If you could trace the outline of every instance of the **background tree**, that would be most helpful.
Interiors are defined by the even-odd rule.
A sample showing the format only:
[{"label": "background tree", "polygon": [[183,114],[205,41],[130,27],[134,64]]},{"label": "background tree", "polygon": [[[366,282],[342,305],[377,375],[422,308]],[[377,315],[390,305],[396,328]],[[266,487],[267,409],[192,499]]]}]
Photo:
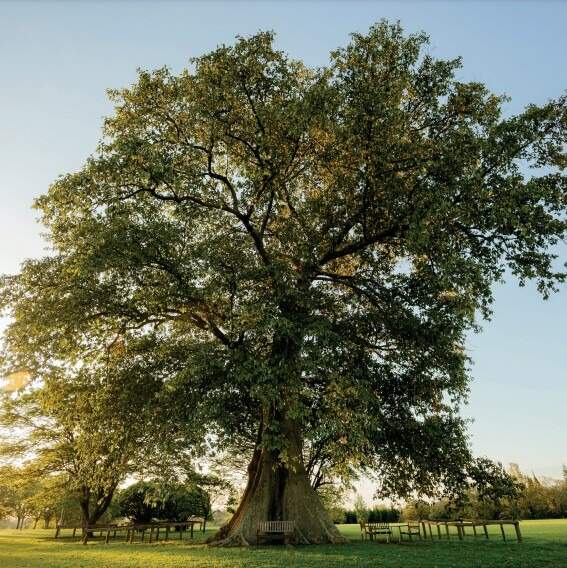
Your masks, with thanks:
[{"label": "background tree", "polygon": [[30,516],[33,520],[33,528],[35,529],[41,520],[43,523],[43,528],[48,529],[53,521],[58,520],[68,506],[69,500],[75,497],[69,490],[67,477],[63,475],[50,476],[37,478],[36,473],[32,468],[32,473],[38,482],[33,493],[26,499],[26,503]]},{"label": "background tree", "polygon": [[16,518],[16,529],[22,529],[27,518],[33,517],[34,509],[30,499],[38,489],[39,483],[37,478],[29,475],[29,469],[16,467],[7,465],[0,467],[0,506],[5,516],[10,516]]},{"label": "background tree", "polygon": [[354,511],[356,514],[357,522],[364,522],[368,521],[368,517],[369,509],[367,505],[362,496],[358,494],[356,497],[354,504]]},{"label": "background tree", "polygon": [[195,452],[186,428],[167,423],[164,413],[169,395],[166,382],[170,374],[163,358],[157,368],[153,356],[159,348],[154,338],[145,335],[142,341],[125,337],[115,338],[102,349],[85,350],[66,354],[66,358],[44,364],[37,353],[21,354],[20,364],[25,360],[31,380],[25,381],[17,389],[1,393],[0,423],[9,434],[0,446],[0,459],[25,461],[29,483],[39,484],[25,504],[26,510],[46,519],[46,511],[54,511],[53,500],[62,497],[59,485],[64,484],[67,492],[71,492],[81,507],[83,524],[95,524],[106,512],[117,488],[128,475],[144,472],[160,466],[165,476],[169,455],[174,454],[179,467],[183,462],[182,457]]},{"label": "background tree", "polygon": [[253,433],[254,444],[245,492],[236,513],[215,538],[229,545],[254,540],[258,520],[294,519],[300,542],[342,541],[310,483],[303,457],[305,445],[332,439],[333,462],[376,471],[382,493],[401,495],[459,491],[473,466],[459,409],[469,385],[465,335],[477,326],[476,315],[489,317],[493,283],[511,271],[521,283],[534,278],[544,297],[566,276],[555,267],[552,246],[565,236],[566,98],[503,119],[504,98],[491,94],[483,84],[459,82],[455,77],[460,60],[435,60],[425,52],[426,35],[404,35],[400,26],[381,22],[331,54],[329,66],[313,70],[274,49],[272,33],[260,33],[192,60],[190,68],[176,77],[166,69],[142,73],[133,87],[112,93],[116,113],[106,121],[100,149],[79,172],[61,177],[37,203],[54,250],[50,257],[26,263],[19,275],[5,279],[2,295],[15,320],[6,333],[6,346],[16,361],[23,351],[48,360],[89,344],[88,334],[158,334],[165,339],[159,357],[180,359],[169,385],[177,391],[169,419],[196,422],[221,447]]},{"label": "background tree", "polygon": [[140,481],[128,487],[118,494],[118,505],[120,514],[135,522],[146,523],[154,519],[181,522],[192,516],[207,518],[210,512],[210,496],[200,487],[181,484],[169,484],[165,485],[157,481],[148,482]]}]

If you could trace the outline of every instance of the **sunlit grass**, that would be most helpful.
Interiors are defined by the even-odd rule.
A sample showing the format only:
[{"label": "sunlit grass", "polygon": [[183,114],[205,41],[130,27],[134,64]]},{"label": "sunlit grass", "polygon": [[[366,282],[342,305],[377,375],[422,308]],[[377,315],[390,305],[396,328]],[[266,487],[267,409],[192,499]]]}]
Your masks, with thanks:
[{"label": "sunlit grass", "polygon": [[513,538],[513,527],[509,533],[510,541],[502,542],[498,527],[491,527],[490,539],[468,537],[461,543],[455,536],[449,541],[420,541],[400,545],[375,542],[361,542],[358,525],[344,525],[340,527],[343,534],[351,539],[351,544],[332,546],[262,547],[247,549],[209,549],[203,542],[204,538],[212,533],[214,529],[207,530],[207,535],[197,534],[193,541],[187,538],[180,542],[175,538],[165,543],[124,544],[123,538],[112,541],[108,546],[98,539],[85,546],[67,537],[57,541],[53,539],[54,530],[0,530],[0,568],[74,568],[111,567],[144,568],[153,567],[176,568],[180,567],[199,568],[262,568],[283,567],[287,568],[340,567],[469,568],[490,568],[494,567],[527,568],[546,566],[554,568],[567,567],[567,520],[548,520],[544,521],[525,521],[521,525],[525,543],[517,544]]}]

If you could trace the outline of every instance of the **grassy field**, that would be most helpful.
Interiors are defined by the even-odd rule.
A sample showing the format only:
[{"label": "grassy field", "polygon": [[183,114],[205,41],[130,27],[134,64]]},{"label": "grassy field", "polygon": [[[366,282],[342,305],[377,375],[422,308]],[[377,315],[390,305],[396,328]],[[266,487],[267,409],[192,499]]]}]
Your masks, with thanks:
[{"label": "grassy field", "polygon": [[525,543],[519,544],[512,539],[504,543],[497,533],[498,527],[491,527],[491,540],[467,538],[462,543],[455,537],[450,541],[420,541],[400,545],[360,541],[358,526],[344,525],[340,527],[343,533],[352,540],[351,544],[332,546],[282,547],[268,546],[246,549],[211,549],[202,543],[202,534],[193,542],[189,540],[154,544],[126,544],[116,541],[106,545],[96,541],[84,546],[67,538],[57,541],[53,539],[54,530],[0,530],[0,568],[127,568],[175,568],[179,567],[198,568],[262,568],[283,567],[288,568],[337,567],[470,568],[500,568],[567,567],[567,520],[547,520],[543,521],[525,521],[521,525]]}]

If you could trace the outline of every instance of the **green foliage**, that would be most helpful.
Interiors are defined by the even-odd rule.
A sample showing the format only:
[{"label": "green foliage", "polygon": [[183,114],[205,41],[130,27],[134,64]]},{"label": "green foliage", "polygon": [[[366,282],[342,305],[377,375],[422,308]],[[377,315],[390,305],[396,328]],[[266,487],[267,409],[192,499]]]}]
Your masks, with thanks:
[{"label": "green foliage", "polygon": [[33,502],[33,497],[40,489],[40,482],[32,475],[30,475],[30,469],[18,468],[11,466],[2,466],[0,469],[0,507],[4,517],[11,516],[17,518],[17,526],[21,527],[26,517],[30,516],[34,509]]},{"label": "green foliage", "polygon": [[148,337],[136,343],[132,340],[127,348],[121,338],[116,338],[101,351],[74,353],[75,361],[50,365],[40,373],[41,379],[30,382],[11,392],[0,393],[0,423],[10,435],[0,444],[0,458],[5,461],[24,460],[31,477],[37,481],[55,475],[81,505],[84,519],[95,523],[110,505],[114,491],[129,474],[140,473],[159,467],[163,476],[172,468],[169,456],[175,455],[175,468],[179,469],[195,449],[191,444],[191,436],[184,424],[178,427],[166,423],[160,405],[166,410],[169,393],[164,383],[167,377],[167,369],[153,359],[155,342],[151,342],[152,350],[148,350]]},{"label": "green foliage", "polygon": [[146,494],[154,487],[146,482],[137,482],[123,490],[118,494],[117,499],[120,514],[125,517],[135,522],[142,523],[151,521],[156,511],[156,505],[150,501],[146,500]]},{"label": "green foliage", "polygon": [[355,522],[360,522],[364,521],[364,522],[368,521],[368,517],[369,511],[368,507],[361,495],[357,495],[354,504],[354,510]]},{"label": "green foliage", "polygon": [[363,510],[356,508],[353,510],[345,510],[343,516],[343,522],[346,524],[356,524],[362,522],[374,523],[379,522],[384,522],[395,523],[399,521],[401,517],[401,511],[393,507],[376,506],[371,508],[367,508]]},{"label": "green foliage", "polygon": [[497,481],[487,493],[487,486],[473,486],[458,500],[444,499],[432,502],[418,501],[410,501],[403,510],[403,518],[408,519],[439,519],[444,520],[465,518],[496,519],[501,518],[528,519],[567,518],[567,483],[565,479],[543,483],[534,476],[525,476],[515,465],[511,475],[502,476],[500,471],[497,477]]},{"label": "green foliage", "polygon": [[[331,55],[329,66],[314,70],[274,49],[272,33],[260,33],[192,60],[190,68],[176,75],[167,69],[141,73],[133,87],[111,92],[116,112],[106,120],[101,146],[80,171],[60,177],[37,202],[52,248],[51,256],[24,264],[19,275],[4,278],[0,300],[13,320],[5,335],[4,370],[28,369],[39,382],[60,375],[63,393],[70,369],[82,375],[83,364],[98,385],[114,384],[117,402],[105,401],[122,428],[124,415],[138,416],[137,396],[156,389],[151,438],[160,426],[192,425],[195,446],[208,440],[221,450],[245,442],[271,451],[291,467],[298,448],[291,431],[309,447],[322,448],[333,475],[364,468],[379,474],[381,494],[413,495],[459,492],[475,469],[459,410],[467,394],[469,360],[464,346],[467,335],[490,311],[493,284],[510,271],[522,283],[533,278],[545,297],[566,277],[556,266],[552,247],[566,236],[566,97],[528,108],[517,116],[503,118],[504,98],[490,93],[484,85],[456,80],[460,60],[437,60],[428,55],[425,34],[404,35],[401,26],[380,22]],[[118,344],[134,357],[133,375],[130,357],[113,359],[112,373],[93,373]],[[143,385],[122,398],[120,388],[140,380]],[[108,446],[109,457],[120,455],[121,440]],[[102,432],[94,447],[107,447]]]},{"label": "green foliage", "polygon": [[399,510],[392,507],[375,507],[370,509],[368,513],[368,522],[389,522],[394,523],[400,520],[401,513]]},{"label": "green foliage", "polygon": [[5,466],[0,468],[0,508],[4,517],[9,516],[16,518],[19,527],[26,522],[35,528],[41,520],[44,528],[48,528],[56,521],[60,520],[66,522],[80,522],[82,516],[76,492],[66,475],[46,475],[44,471],[38,470],[36,461],[24,467]]},{"label": "green foliage", "polygon": [[177,484],[164,487],[158,483],[140,481],[121,491],[118,496],[118,507],[121,515],[135,522],[148,522],[154,519],[176,521],[183,521],[192,516],[208,518],[210,513],[210,499],[208,494],[199,487],[188,487]]}]

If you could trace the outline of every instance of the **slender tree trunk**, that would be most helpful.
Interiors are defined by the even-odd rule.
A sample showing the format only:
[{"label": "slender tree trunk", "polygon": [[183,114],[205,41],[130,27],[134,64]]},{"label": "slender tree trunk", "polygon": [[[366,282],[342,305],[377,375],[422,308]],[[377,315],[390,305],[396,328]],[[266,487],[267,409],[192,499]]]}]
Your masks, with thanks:
[{"label": "slender tree trunk", "polygon": [[285,424],[284,429],[288,443],[287,454],[287,466],[282,463],[278,452],[259,448],[255,451],[248,469],[248,482],[241,503],[229,523],[221,528],[209,541],[212,545],[225,546],[234,546],[256,544],[258,524],[263,521],[276,520],[290,520],[295,522],[295,538],[297,543],[305,544],[318,543],[339,543],[346,542],[331,520],[311,485],[302,460],[301,443],[297,425],[289,421]]},{"label": "slender tree trunk", "polygon": [[22,530],[23,530],[25,521],[25,515],[22,515],[20,520],[19,523],[19,529]]}]

